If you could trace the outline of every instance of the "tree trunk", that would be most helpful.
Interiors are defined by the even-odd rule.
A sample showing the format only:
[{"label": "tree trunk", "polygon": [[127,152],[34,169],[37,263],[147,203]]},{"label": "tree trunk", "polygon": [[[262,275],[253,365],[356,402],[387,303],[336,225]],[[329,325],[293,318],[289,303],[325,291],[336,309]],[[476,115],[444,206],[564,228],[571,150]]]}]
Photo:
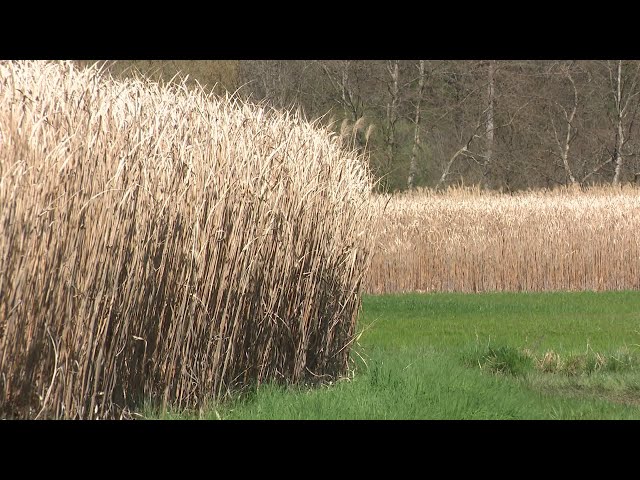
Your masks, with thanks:
[{"label": "tree trunk", "polygon": [[562,146],[556,134],[556,141],[557,141],[564,169],[572,185],[576,185],[577,181],[572,171],[569,161],[569,154],[571,142],[575,136],[573,126],[573,122],[577,111],[578,103],[578,93],[577,88],[570,71],[570,66],[566,66],[566,76],[572,85],[574,96],[573,107],[570,114],[562,107],[564,114],[567,127],[566,135]]},{"label": "tree trunk", "polygon": [[417,174],[417,159],[420,148],[421,139],[420,134],[421,108],[421,104],[424,88],[424,82],[425,64],[424,60],[419,60],[419,71],[418,94],[416,103],[415,120],[414,142],[413,146],[410,163],[408,180],[407,184],[409,189],[415,188],[415,181]]},{"label": "tree trunk", "polygon": [[495,88],[495,75],[496,61],[490,59],[488,67],[488,101],[487,110],[486,133],[487,144],[486,145],[486,156],[484,172],[484,188],[491,188],[491,170],[493,166],[494,134],[494,110]]},{"label": "tree trunk", "polygon": [[615,167],[615,171],[613,179],[613,184],[618,185],[620,181],[620,175],[622,168],[623,160],[621,151],[624,145],[623,117],[622,98],[622,90],[621,85],[622,81],[621,77],[622,69],[622,62],[620,59],[618,62],[616,88],[615,96],[616,110],[616,123],[615,146],[614,157]]},{"label": "tree trunk", "polygon": [[388,165],[389,167],[393,164],[396,148],[395,129],[395,125],[397,121],[397,111],[399,87],[399,60],[388,61],[387,68],[391,78],[391,82],[389,86],[390,100],[387,106],[388,139],[387,149]]},{"label": "tree trunk", "polygon": [[348,106],[351,97],[348,85],[349,85],[348,70],[350,62],[346,60],[343,65],[341,83],[341,95],[344,112],[345,118],[349,116]]}]

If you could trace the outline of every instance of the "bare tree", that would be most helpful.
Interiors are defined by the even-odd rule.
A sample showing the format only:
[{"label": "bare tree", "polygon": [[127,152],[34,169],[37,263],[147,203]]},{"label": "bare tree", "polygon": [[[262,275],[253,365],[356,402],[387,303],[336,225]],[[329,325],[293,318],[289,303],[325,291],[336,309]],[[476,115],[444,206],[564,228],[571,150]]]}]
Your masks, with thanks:
[{"label": "bare tree", "polygon": [[425,61],[420,59],[418,66],[419,73],[418,82],[418,90],[416,102],[415,115],[414,121],[415,125],[414,134],[414,140],[411,157],[407,185],[409,189],[413,189],[415,186],[415,181],[417,174],[417,159],[421,146],[420,130],[421,116],[421,104],[424,90],[425,80]]},{"label": "bare tree", "polygon": [[488,88],[486,113],[487,117],[486,126],[486,139],[487,139],[484,170],[484,182],[485,188],[489,188],[491,180],[491,170],[493,161],[494,141],[494,112],[495,90],[495,84],[496,60],[489,60],[488,65],[487,88]]},{"label": "bare tree", "polygon": [[[497,108],[498,89],[497,82],[497,72],[504,67],[495,60],[470,63],[466,62],[458,66],[463,72],[456,85],[452,83],[456,92],[457,103],[447,102],[451,108],[453,123],[448,127],[451,131],[450,136],[457,141],[448,148],[454,147],[453,153],[441,167],[442,175],[435,186],[439,187],[444,184],[449,176],[455,175],[466,182],[481,185],[485,188],[492,188],[499,184],[509,186],[510,181],[508,177],[513,169],[505,162],[495,163],[498,155],[512,160],[515,156],[506,149],[512,141],[504,135],[513,137],[518,130],[517,125],[520,120],[520,112],[528,105],[529,101],[513,94],[518,91],[517,72],[508,68],[500,86],[501,109]],[[451,169],[458,159],[467,161],[458,163],[458,172]],[[505,98],[505,87],[510,91],[510,99]]]},{"label": "bare tree", "polygon": [[346,60],[342,61],[324,61],[320,62],[322,70],[339,96],[339,101],[344,113],[344,117],[349,119],[354,122],[358,121],[363,114],[363,103],[361,97],[354,90],[351,72],[356,62],[351,60]]},{"label": "bare tree", "polygon": [[579,96],[577,87],[571,72],[573,61],[568,63],[554,64],[550,70],[557,66],[560,75],[568,80],[571,86],[572,94],[572,103],[567,107],[557,100],[550,100],[553,105],[561,112],[563,121],[562,130],[556,124],[552,110],[549,111],[549,118],[554,134],[555,140],[564,171],[571,184],[576,184],[577,182],[571,167],[569,160],[570,147],[577,134],[577,130],[574,126],[574,121],[578,107]]},{"label": "bare tree", "polygon": [[480,120],[476,125],[471,135],[467,139],[463,146],[456,151],[449,159],[444,168],[441,176],[436,185],[436,189],[441,188],[450,173],[452,165],[459,156],[466,156],[475,159],[477,156],[470,149],[471,144],[476,139],[481,137],[478,134],[483,124]]},{"label": "bare tree", "polygon": [[392,166],[395,155],[396,145],[396,123],[398,119],[399,87],[399,60],[392,60],[387,62],[387,68],[390,78],[390,82],[388,83],[389,99],[387,105],[386,117],[387,119],[387,150],[388,164]]},{"label": "bare tree", "polygon": [[640,68],[640,62],[635,62],[635,65],[623,64],[622,59],[615,62],[608,61],[607,65],[609,76],[609,83],[614,105],[613,124],[615,134],[613,160],[615,165],[614,176],[612,181],[614,185],[619,184],[625,157],[632,155],[625,147],[631,136],[638,106],[638,84]]}]

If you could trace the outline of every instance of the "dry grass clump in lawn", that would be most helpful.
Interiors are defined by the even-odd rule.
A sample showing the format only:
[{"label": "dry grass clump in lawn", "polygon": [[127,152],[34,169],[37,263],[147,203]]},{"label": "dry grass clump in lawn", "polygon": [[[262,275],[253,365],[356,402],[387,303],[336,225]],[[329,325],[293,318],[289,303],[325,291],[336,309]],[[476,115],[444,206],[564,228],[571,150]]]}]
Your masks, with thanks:
[{"label": "dry grass clump in lawn", "polygon": [[386,207],[380,219],[378,242],[366,282],[366,291],[373,293],[412,291],[450,291],[470,292],[493,291],[618,290],[640,289],[640,190],[630,186],[524,192],[512,195],[467,188],[452,188],[443,192],[423,191],[379,199],[380,205]]},{"label": "dry grass clump in lawn", "polygon": [[543,373],[561,373],[570,376],[589,374],[597,372],[619,372],[632,370],[636,370],[639,363],[639,359],[637,354],[624,347],[611,354],[606,354],[592,351],[588,347],[586,353],[576,353],[563,356],[552,350],[548,350],[542,356],[537,356],[531,351],[525,350],[523,353],[533,359],[536,369]]},{"label": "dry grass clump in lawn", "polygon": [[373,217],[370,174],[358,156],[340,147],[339,139],[296,115],[188,89],[182,82],[163,86],[143,79],[117,81],[93,68],[79,71],[71,62],[0,62],[0,418],[110,418],[128,415],[135,404],[149,397],[179,408],[200,406],[208,397],[219,397],[229,390],[270,380],[292,382],[334,378],[345,372],[360,301],[359,293],[370,250]]}]

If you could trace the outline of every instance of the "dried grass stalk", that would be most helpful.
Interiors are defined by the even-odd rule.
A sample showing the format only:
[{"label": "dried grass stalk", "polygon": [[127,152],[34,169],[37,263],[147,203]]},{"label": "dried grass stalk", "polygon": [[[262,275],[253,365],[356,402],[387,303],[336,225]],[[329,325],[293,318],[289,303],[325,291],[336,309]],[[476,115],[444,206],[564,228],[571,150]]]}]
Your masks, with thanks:
[{"label": "dried grass stalk", "polygon": [[176,408],[193,407],[238,388],[267,381],[296,382],[334,378],[345,373],[360,300],[361,283],[369,258],[374,207],[370,199],[371,177],[361,157],[340,147],[338,138],[292,114],[188,89],[183,82],[161,85],[141,78],[118,82],[94,68],[79,70],[70,62],[0,62],[0,416],[10,418],[120,418],[145,399],[162,400]]}]

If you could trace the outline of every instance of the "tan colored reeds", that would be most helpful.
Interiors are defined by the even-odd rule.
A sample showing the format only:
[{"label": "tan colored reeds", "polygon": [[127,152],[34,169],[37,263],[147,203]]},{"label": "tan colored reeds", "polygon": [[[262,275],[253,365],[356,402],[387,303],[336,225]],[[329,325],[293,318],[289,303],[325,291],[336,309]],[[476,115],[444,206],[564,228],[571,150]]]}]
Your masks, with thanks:
[{"label": "tan colored reeds", "polygon": [[453,188],[443,192],[424,191],[391,197],[379,197],[379,203],[386,207],[380,219],[378,242],[367,277],[365,290],[372,293],[416,291],[481,292],[490,291],[619,290],[640,289],[640,189],[627,186],[525,192],[512,195],[467,188]]},{"label": "tan colored reeds", "polygon": [[178,408],[195,407],[230,390],[270,380],[292,382],[333,378],[345,373],[360,302],[359,291],[370,253],[373,212],[370,176],[360,157],[341,148],[336,136],[291,114],[187,89],[184,84],[159,85],[142,79],[117,81],[93,69],[79,70],[71,62],[0,62],[0,418],[124,418],[146,397]]}]

